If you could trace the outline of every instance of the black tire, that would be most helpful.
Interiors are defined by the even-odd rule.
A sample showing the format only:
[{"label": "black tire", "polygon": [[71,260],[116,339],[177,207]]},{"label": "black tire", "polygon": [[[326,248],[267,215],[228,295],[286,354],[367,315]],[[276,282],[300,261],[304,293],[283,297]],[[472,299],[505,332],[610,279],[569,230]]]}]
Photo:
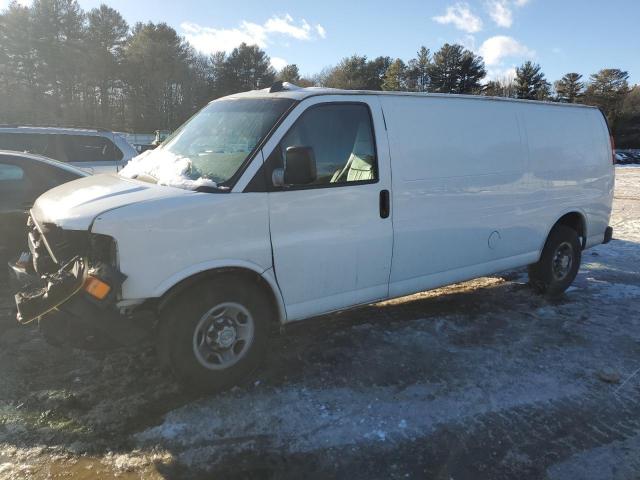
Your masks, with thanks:
[{"label": "black tire", "polygon": [[[162,363],[169,368],[177,379],[190,390],[209,393],[224,390],[245,380],[260,364],[264,357],[269,335],[269,328],[273,315],[272,307],[266,292],[255,283],[234,281],[227,276],[221,276],[206,280],[188,288],[170,302],[161,313],[158,327],[157,348]],[[209,368],[204,363],[203,354],[197,352],[196,343],[202,343],[204,349],[211,350],[211,360],[222,358],[215,352],[233,352],[239,343],[239,339],[232,347],[224,349],[213,340],[214,347],[195,340],[203,336],[197,334],[203,330],[201,326],[205,315],[218,305],[239,305],[249,313],[249,320],[253,323],[252,338],[250,342],[246,342],[246,350],[235,363],[227,367],[220,365],[212,369],[214,362],[208,361]],[[212,337],[207,333],[203,338],[208,342]],[[216,311],[206,318],[214,319]],[[209,328],[220,328],[212,324]],[[236,317],[245,316],[237,313]]]},{"label": "black tire", "polygon": [[[531,286],[539,293],[551,296],[557,296],[563,293],[571,284],[574,280],[580,267],[581,257],[581,248],[578,233],[573,229],[564,225],[556,225],[550,233],[545,244],[540,260],[536,263],[529,266],[528,273]],[[566,257],[570,263],[567,267],[563,262]]]}]

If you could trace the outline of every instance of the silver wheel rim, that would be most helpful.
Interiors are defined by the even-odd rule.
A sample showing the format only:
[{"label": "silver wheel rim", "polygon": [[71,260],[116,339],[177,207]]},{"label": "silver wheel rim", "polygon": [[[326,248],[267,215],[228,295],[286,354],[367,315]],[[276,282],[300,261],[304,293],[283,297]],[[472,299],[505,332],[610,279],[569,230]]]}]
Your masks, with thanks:
[{"label": "silver wheel rim", "polygon": [[555,251],[552,262],[552,274],[556,280],[562,280],[567,277],[573,266],[573,248],[569,242],[562,242]]},{"label": "silver wheel rim", "polygon": [[193,338],[193,351],[199,363],[208,369],[215,370],[227,369],[244,357],[250,348],[254,337],[254,322],[249,310],[239,303],[228,302],[217,305],[206,312],[199,321],[194,331]]}]

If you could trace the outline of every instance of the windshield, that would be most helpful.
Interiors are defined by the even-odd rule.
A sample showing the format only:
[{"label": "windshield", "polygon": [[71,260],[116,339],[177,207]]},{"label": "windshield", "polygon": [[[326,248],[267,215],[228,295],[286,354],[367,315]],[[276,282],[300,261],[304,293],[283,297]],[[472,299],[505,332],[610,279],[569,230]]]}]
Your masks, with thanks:
[{"label": "windshield", "polygon": [[220,188],[223,184],[232,178],[265,136],[294,101],[289,99],[226,99],[212,102],[186,123],[155,150],[148,151],[130,161],[119,174],[129,178],[151,178],[159,184],[191,189],[206,187]]}]

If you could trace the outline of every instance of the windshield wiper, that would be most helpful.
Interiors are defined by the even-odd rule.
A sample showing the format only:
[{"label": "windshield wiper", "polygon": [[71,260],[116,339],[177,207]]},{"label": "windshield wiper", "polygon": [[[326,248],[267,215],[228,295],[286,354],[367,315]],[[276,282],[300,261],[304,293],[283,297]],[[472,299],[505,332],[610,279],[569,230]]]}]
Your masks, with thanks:
[{"label": "windshield wiper", "polygon": [[147,174],[138,174],[131,178],[149,183],[156,184],[158,183],[158,179],[155,177],[151,175]]},{"label": "windshield wiper", "polygon": [[217,193],[226,192],[230,190],[229,187],[224,186],[220,186],[214,187],[210,185],[202,185],[194,189],[194,191],[198,192],[213,193]]}]

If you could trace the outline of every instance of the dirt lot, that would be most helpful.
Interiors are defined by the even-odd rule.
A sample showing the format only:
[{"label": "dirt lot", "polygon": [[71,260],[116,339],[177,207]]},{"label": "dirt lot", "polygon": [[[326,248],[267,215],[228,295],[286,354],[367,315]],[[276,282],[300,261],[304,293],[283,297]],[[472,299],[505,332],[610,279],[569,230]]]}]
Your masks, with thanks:
[{"label": "dirt lot", "polygon": [[10,328],[10,300],[5,293],[0,301],[0,317],[4,317],[0,345],[0,478],[293,478],[310,477],[475,479],[479,478],[560,479],[640,479],[640,168],[618,168],[614,219],[615,241],[586,252],[578,279],[562,300],[552,302],[531,293],[523,271],[489,277],[292,326],[274,341],[269,360],[250,384],[216,396],[195,398],[183,395],[167,375],[156,368],[153,351],[94,353],[61,350],[48,346],[33,329]]}]

